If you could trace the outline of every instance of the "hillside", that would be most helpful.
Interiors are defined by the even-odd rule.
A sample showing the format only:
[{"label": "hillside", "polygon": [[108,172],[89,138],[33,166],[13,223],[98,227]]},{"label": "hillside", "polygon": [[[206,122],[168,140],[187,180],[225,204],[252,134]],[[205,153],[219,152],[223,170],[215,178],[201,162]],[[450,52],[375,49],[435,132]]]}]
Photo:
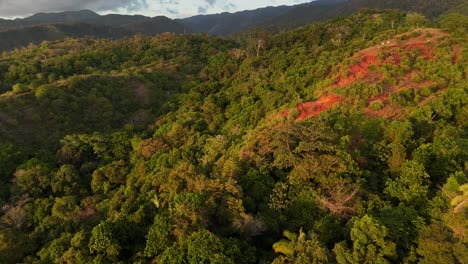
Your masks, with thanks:
[{"label": "hillside", "polygon": [[116,40],[85,38],[52,41],[0,54],[0,263],[372,263],[467,263],[467,238],[468,128],[468,42],[468,16],[454,13],[432,19],[395,10],[364,10],[348,16],[272,34],[265,32],[246,32],[240,41],[199,34],[180,35],[168,33],[151,36],[140,35]]},{"label": "hillside", "polygon": [[149,35],[161,34],[162,33],[169,32],[181,34],[186,33],[190,33],[191,30],[177,22],[161,15],[160,17],[155,17],[145,21],[126,24],[122,25],[123,28],[131,31]]},{"label": "hillside", "polygon": [[[0,19],[0,52],[26,46],[31,43],[38,44],[44,41],[57,40],[72,37],[90,36],[98,38],[109,38],[114,39],[137,34],[144,34],[151,35],[169,32],[181,34],[192,32],[226,36],[257,28],[265,29],[275,32],[293,28],[313,22],[324,21],[332,18],[349,15],[361,9],[369,8],[380,9],[386,9],[390,8],[420,13],[428,17],[433,18],[450,11],[455,11],[466,14],[468,5],[465,0],[452,0],[436,1],[418,0],[414,1],[404,0],[389,1],[385,0],[317,0],[309,3],[290,6],[283,6],[269,7],[230,13],[200,15],[182,19],[172,19],[165,17],[147,17],[139,15],[125,15],[111,14],[102,16],[90,10],[72,11],[53,13],[39,13],[23,19],[8,20]],[[61,24],[66,24],[66,30],[62,28]],[[88,30],[85,25],[90,25]]]},{"label": "hillside", "polygon": [[[404,64],[411,60],[434,60],[434,47],[442,39],[447,37],[446,33],[437,29],[424,28],[415,30],[384,40],[379,44],[360,51],[350,58],[355,63],[340,70],[340,74],[334,78],[334,84],[326,90],[326,95],[320,98],[315,102],[298,104],[297,108],[300,113],[296,120],[301,121],[308,117],[316,117],[322,112],[345,100],[358,101],[364,107],[363,111],[368,115],[391,118],[401,113],[401,109],[408,105],[412,105],[413,101],[419,104],[424,104],[425,98],[444,86],[439,82],[431,80],[425,76],[426,72],[418,67],[410,67]],[[461,50],[459,46],[453,46],[449,54],[452,58],[453,64],[458,64]],[[374,91],[363,91],[363,85],[371,86]]]},{"label": "hillside", "polygon": [[9,20],[0,20],[0,52],[28,46],[30,44],[39,44],[43,41],[47,41],[62,40],[66,38],[78,38],[86,36],[98,38],[116,39],[139,34],[153,35],[168,32],[181,34],[192,31],[174,20],[164,17],[156,17],[152,18],[143,16],[117,15],[107,15],[101,16],[89,10],[80,11],[53,13],[40,13],[23,19]]},{"label": "hillside", "polygon": [[0,20],[0,30],[14,29],[22,27],[42,25],[53,24],[63,24],[84,23],[118,27],[126,24],[139,23],[152,19],[150,17],[125,15],[111,14],[102,16],[90,10],[82,10],[80,11],[69,11],[53,13],[39,13],[22,19],[8,20]]},{"label": "hillside", "polygon": [[233,13],[226,13],[207,15],[200,15],[178,20],[182,24],[198,33],[207,33],[217,35],[229,35],[261,24],[285,13],[293,8],[292,6],[280,6],[276,7],[269,7]]},{"label": "hillside", "polygon": [[104,38],[115,39],[134,35],[135,31],[128,29],[110,27],[91,24],[77,23],[72,24],[56,24],[37,26],[22,27],[18,29],[13,29],[2,31],[0,31],[0,52],[28,46],[32,44],[39,44],[44,41],[49,41],[62,40],[68,38],[79,38],[87,36],[99,38]]},{"label": "hillside", "polygon": [[305,4],[299,5],[285,13],[268,21],[262,26],[267,27],[283,27],[288,26],[290,27],[303,25],[308,23],[328,20],[334,17],[347,16],[361,9],[367,8],[376,9],[397,9],[409,12],[416,12],[432,18],[437,17],[449,11],[455,11],[460,12],[460,6],[467,4],[465,0],[449,0],[445,1],[431,0],[395,0],[391,1],[385,0],[353,0],[343,1],[338,0],[334,1],[317,1]]},{"label": "hillside", "polygon": [[29,17],[24,18],[22,21],[25,25],[38,24],[43,24],[66,23],[72,23],[76,22],[81,23],[99,19],[100,15],[90,10],[84,10],[80,11],[68,11],[56,13],[41,13],[35,14]]},{"label": "hillside", "polygon": [[408,12],[417,12],[431,18],[437,17],[449,11],[466,12],[466,0],[460,0],[431,1],[423,0],[395,0],[391,1],[385,0],[316,0],[309,3],[288,6],[270,7],[233,13],[227,13],[208,15],[201,15],[178,20],[181,23],[190,28],[195,32],[202,33],[202,32],[217,35],[231,35],[250,28],[263,28],[276,31],[280,31],[286,28],[292,28],[314,22],[324,21],[336,17],[340,17],[347,16],[361,9],[397,9]]}]

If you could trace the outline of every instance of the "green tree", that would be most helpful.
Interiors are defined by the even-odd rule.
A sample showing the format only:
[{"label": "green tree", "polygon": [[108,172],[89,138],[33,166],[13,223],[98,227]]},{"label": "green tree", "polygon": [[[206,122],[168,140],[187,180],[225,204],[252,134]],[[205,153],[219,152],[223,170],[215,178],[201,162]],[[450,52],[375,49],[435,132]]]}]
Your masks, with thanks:
[{"label": "green tree", "polygon": [[441,21],[440,19],[440,24],[442,28],[450,32],[461,34],[465,32],[468,32],[468,16],[458,13],[449,13],[449,14],[442,16]]},{"label": "green tree", "polygon": [[[223,253],[224,248],[222,242],[215,235],[210,232],[206,230],[202,230],[192,234],[188,237],[186,241],[187,249],[187,257],[188,263],[192,264],[211,263],[232,263],[232,261],[226,257]],[[221,260],[226,262],[220,262]]]},{"label": "green tree", "polygon": [[329,251],[325,247],[320,244],[316,237],[311,234],[305,234],[301,228],[298,234],[285,230],[282,235],[288,239],[283,239],[273,244],[273,250],[277,253],[284,255],[276,258],[273,262],[278,264],[283,263],[295,263],[299,264],[314,263],[328,263],[332,260],[330,258]]},{"label": "green tree", "polygon": [[406,22],[407,24],[414,28],[418,28],[424,26],[427,22],[427,18],[423,15],[416,13],[409,13],[408,15],[407,13]]},{"label": "green tree", "polygon": [[387,227],[388,233],[388,238],[392,241],[396,243],[396,250],[398,257],[398,262],[403,261],[404,258],[410,257],[414,248],[417,243],[419,232],[425,225],[424,218],[418,215],[418,213],[414,208],[401,205],[397,207],[388,207],[381,209],[376,217],[381,223]]},{"label": "green tree", "polygon": [[422,231],[418,241],[418,247],[416,252],[419,256],[419,263],[425,264],[434,263],[448,263],[446,264],[465,263],[468,257],[466,250],[468,243],[465,241],[460,241],[454,237],[452,230],[446,226],[440,223],[433,223]]},{"label": "green tree", "polygon": [[43,249],[38,252],[38,256],[40,257],[41,263],[61,263],[61,259],[63,255],[67,250],[70,246],[70,241],[72,237],[72,234],[68,233],[64,233],[58,238],[54,240],[44,247],[43,248]]},{"label": "green tree", "polygon": [[181,249],[178,244],[174,243],[173,245],[165,249],[165,251],[161,254],[159,258],[157,258],[158,262],[162,263],[163,264],[185,264],[187,263],[186,258],[186,252]]},{"label": "green tree", "polygon": [[79,174],[72,165],[62,165],[57,172],[54,173],[51,182],[52,191],[57,195],[68,195],[77,194],[79,191],[80,183],[81,179]]},{"label": "green tree", "polygon": [[386,127],[384,133],[385,139],[389,142],[388,146],[389,152],[387,159],[388,166],[391,173],[396,174],[401,171],[402,165],[406,160],[407,156],[407,147],[411,142],[412,137],[414,134],[411,122],[406,121],[404,122],[397,121],[393,121]]},{"label": "green tree", "polygon": [[18,167],[15,173],[15,184],[19,191],[24,194],[29,194],[34,197],[43,196],[48,194],[50,190],[50,165],[43,162],[37,159],[31,159]]},{"label": "green tree", "polygon": [[15,231],[11,229],[6,228],[1,230],[0,231],[0,263],[20,263],[27,255],[32,253],[35,247],[34,242],[27,234]]},{"label": "green tree", "polygon": [[410,205],[416,202],[421,202],[427,200],[427,193],[429,189],[428,183],[429,175],[425,172],[425,168],[420,164],[414,161],[407,161],[402,165],[401,172],[400,176],[395,180],[389,179],[386,183],[386,187],[384,191],[387,194],[391,197]]},{"label": "green tree", "polygon": [[21,164],[23,158],[21,153],[15,145],[9,144],[0,144],[0,202],[8,197],[9,193],[9,187],[13,173],[19,164]]},{"label": "green tree", "polygon": [[30,91],[29,87],[23,84],[15,84],[12,88],[13,93],[18,94],[20,94],[25,93]]},{"label": "green tree", "polygon": [[107,193],[119,186],[125,184],[128,172],[127,164],[121,160],[119,161],[115,161],[100,168],[92,173],[91,188],[95,193]]},{"label": "green tree", "polygon": [[114,231],[114,224],[104,221],[92,229],[91,236],[88,247],[91,253],[100,255],[105,257],[105,259],[112,261],[117,261],[121,250],[121,245],[120,247],[119,242],[115,236]]},{"label": "green tree", "polygon": [[396,255],[396,247],[395,243],[388,240],[388,231],[386,227],[382,225],[370,216],[366,215],[365,216],[355,221],[351,230],[351,239],[353,243],[351,252],[343,242],[335,245],[334,251],[338,263],[391,263]]},{"label": "green tree", "polygon": [[144,252],[147,257],[153,257],[159,255],[171,245],[171,240],[170,233],[172,229],[171,225],[168,218],[159,214],[155,217],[153,225],[150,228],[146,237],[146,247]]}]

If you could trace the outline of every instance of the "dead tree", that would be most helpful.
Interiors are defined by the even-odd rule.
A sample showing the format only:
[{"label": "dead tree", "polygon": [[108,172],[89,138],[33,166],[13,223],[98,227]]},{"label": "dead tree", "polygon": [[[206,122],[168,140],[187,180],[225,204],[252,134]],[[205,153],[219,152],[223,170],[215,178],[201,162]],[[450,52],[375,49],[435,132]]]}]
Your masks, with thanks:
[{"label": "dead tree", "polygon": [[338,180],[336,183],[326,187],[322,192],[316,195],[316,198],[320,206],[334,215],[342,217],[346,217],[350,216],[354,214],[355,210],[353,203],[359,191],[359,187],[353,184],[349,184],[344,180]]},{"label": "dead tree", "polygon": [[263,38],[259,38],[257,40],[256,51],[256,55],[258,58],[260,54],[260,50],[265,48],[265,40]]}]

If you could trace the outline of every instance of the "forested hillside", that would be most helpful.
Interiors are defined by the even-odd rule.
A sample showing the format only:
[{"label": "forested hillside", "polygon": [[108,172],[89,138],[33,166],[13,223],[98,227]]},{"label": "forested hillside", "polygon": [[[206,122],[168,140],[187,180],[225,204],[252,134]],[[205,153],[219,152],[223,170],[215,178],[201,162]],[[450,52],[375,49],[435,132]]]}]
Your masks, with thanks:
[{"label": "forested hillside", "polygon": [[468,15],[467,11],[468,4],[466,0],[380,0],[332,0],[323,0],[299,5],[285,13],[268,21],[261,26],[266,27],[279,27],[304,25],[308,23],[327,20],[339,16],[347,16],[362,8],[385,9],[396,9],[408,12],[416,12],[431,18],[435,18],[447,12],[454,11]]},{"label": "forested hillside", "polygon": [[132,36],[135,33],[126,29],[119,29],[111,27],[79,23],[73,24],[64,24],[42,25],[26,27],[15,29],[0,31],[0,52],[9,51],[20,48],[26,47],[31,44],[39,44],[43,41],[52,41],[63,40],[67,38],[78,38],[89,37],[115,39]]},{"label": "forested hillside", "polygon": [[4,51],[8,51],[28,46],[30,44],[39,44],[43,41],[52,41],[63,40],[67,38],[76,38],[91,37],[105,39],[118,39],[143,34],[151,36],[163,33],[176,33],[181,34],[191,32],[189,28],[173,20],[163,16],[153,17],[110,14],[102,16],[88,10],[55,13],[41,13],[22,19],[8,20],[0,19],[0,52]]},{"label": "forested hillside", "polygon": [[269,7],[232,13],[226,13],[206,15],[200,15],[182,19],[178,19],[177,21],[198,33],[207,33],[217,35],[229,35],[251,27],[257,26],[270,20],[286,13],[290,10],[294,9],[294,6],[280,6],[276,7]]},{"label": "forested hillside", "polygon": [[352,15],[275,34],[257,30],[226,38],[192,34],[186,35],[164,34],[152,37],[140,35],[113,41],[87,38],[48,42],[0,55],[0,263],[341,263],[468,263],[468,227],[468,106],[468,17],[457,12],[431,18],[418,14],[399,11],[364,10]]},{"label": "forested hillside", "polygon": [[90,10],[72,11],[53,13],[40,13],[21,19],[0,19],[0,52],[25,47],[30,43],[39,44],[43,41],[53,41],[88,36],[98,38],[116,39],[133,36],[139,34],[152,35],[169,32],[181,34],[193,32],[224,36],[236,34],[251,29],[263,29],[273,33],[296,28],[314,22],[322,22],[337,17],[347,16],[363,8],[386,9],[396,9],[408,12],[418,12],[432,19],[451,11],[468,15],[468,4],[466,0],[330,0],[316,0],[309,3],[287,6],[274,6],[231,13],[200,15],[179,19],[172,19],[162,16],[152,18],[140,15],[122,15],[116,14],[100,15]]}]

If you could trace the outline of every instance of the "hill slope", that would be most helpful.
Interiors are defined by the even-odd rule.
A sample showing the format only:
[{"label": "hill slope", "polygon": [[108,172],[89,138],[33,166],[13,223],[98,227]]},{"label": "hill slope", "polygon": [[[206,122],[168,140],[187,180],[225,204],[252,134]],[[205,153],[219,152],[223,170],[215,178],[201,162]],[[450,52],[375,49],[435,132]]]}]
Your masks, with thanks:
[{"label": "hill slope", "polygon": [[277,7],[270,7],[247,11],[232,13],[225,13],[209,15],[200,15],[178,20],[181,23],[190,28],[195,32],[200,33],[207,33],[217,35],[229,35],[251,27],[256,26],[266,21],[273,19],[278,16],[283,14],[292,9],[294,7],[288,6],[281,6]]},{"label": "hill slope", "polygon": [[418,0],[414,1],[408,0],[396,0],[392,1],[382,0],[350,0],[346,1],[317,1],[305,4],[299,5],[285,13],[266,22],[263,26],[268,27],[298,26],[313,22],[328,20],[334,17],[343,16],[347,16],[363,8],[380,9],[397,9],[409,12],[416,12],[431,18],[439,16],[448,11],[459,11],[462,4],[466,4],[465,0],[452,0],[436,1]]},{"label": "hill slope", "polygon": [[62,39],[69,37],[78,37],[89,36],[99,38],[106,38],[115,39],[127,36],[132,36],[139,33],[150,35],[158,34],[168,32],[181,34],[185,32],[191,32],[188,28],[171,19],[164,17],[156,17],[152,18],[143,16],[115,15],[109,15],[101,16],[89,10],[54,13],[41,13],[23,19],[9,20],[0,20],[0,52],[3,51],[24,47],[30,44],[38,44],[44,41],[50,41]]},{"label": "hill slope", "polygon": [[[207,33],[217,35],[230,35],[254,27],[266,28],[272,30],[280,31],[286,28],[292,28],[312,22],[322,21],[339,16],[346,16],[362,8],[373,8],[380,9],[391,8],[422,13],[429,17],[435,17],[452,9],[462,13],[466,8],[466,2],[462,0],[428,1],[422,0],[414,1],[400,0],[396,1],[340,0],[319,0],[314,2],[293,6],[287,6],[269,7],[233,13],[226,13],[211,15],[202,15],[182,19],[172,20],[166,17],[158,17],[152,18],[143,16],[115,15],[107,15],[101,16],[89,10],[54,13],[40,13],[23,19],[7,20],[0,19],[0,33],[2,37],[0,41],[0,51],[9,50],[26,46],[30,43],[37,44],[45,40],[55,40],[67,37],[92,36],[100,38],[104,37],[114,39],[139,33],[152,35],[166,32],[181,33],[193,32],[200,33]],[[58,24],[67,24],[66,28]],[[84,25],[93,25],[88,28]]]},{"label": "hill slope", "polygon": [[44,41],[62,40],[66,38],[79,38],[87,36],[102,38],[115,39],[134,35],[136,31],[128,29],[118,28],[92,24],[75,23],[73,24],[53,24],[41,26],[36,26],[22,27],[18,29],[13,29],[2,31],[0,31],[0,52],[10,50],[17,48],[25,47],[31,44],[38,44]]},{"label": "hill slope", "polygon": [[188,33],[191,31],[186,27],[175,21],[163,16],[156,17],[140,22],[136,22],[122,25],[122,27],[131,31],[145,34],[149,35],[153,35],[168,32],[176,33],[180,34],[184,33]]},{"label": "hill slope", "polygon": [[156,36],[139,36],[117,40],[73,39],[52,42],[0,55],[0,231],[0,263],[366,263],[399,263],[412,262],[466,263],[467,219],[466,196],[468,144],[468,81],[467,76],[468,52],[466,16],[452,15],[438,19],[443,28],[417,28],[404,12],[366,10],[349,16],[272,35],[253,35],[241,43],[215,36],[163,34]]},{"label": "hill slope", "polygon": [[25,25],[38,24],[45,24],[62,23],[85,22],[99,19],[100,15],[90,10],[83,10],[79,11],[73,11],[53,13],[39,13],[25,18],[21,20]]}]

